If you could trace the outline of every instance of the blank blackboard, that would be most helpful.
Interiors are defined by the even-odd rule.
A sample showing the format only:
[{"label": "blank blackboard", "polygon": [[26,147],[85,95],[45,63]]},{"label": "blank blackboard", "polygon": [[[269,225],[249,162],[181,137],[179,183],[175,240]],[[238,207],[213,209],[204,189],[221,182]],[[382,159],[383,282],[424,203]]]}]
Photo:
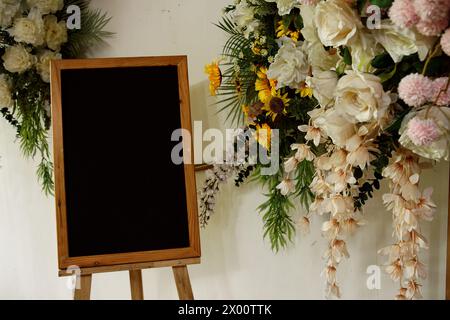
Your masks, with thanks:
[{"label": "blank blackboard", "polygon": [[196,216],[195,184],[192,165],[174,165],[171,159],[171,151],[177,143],[171,141],[172,132],[179,128],[190,128],[188,95],[182,94],[188,88],[187,79],[181,79],[187,72],[185,57],[167,57],[163,58],[143,58],[68,60],[52,63],[52,92],[55,127],[54,138],[55,142],[56,190],[58,221],[62,227],[58,235],[61,269],[69,265],[92,266],[141,262],[193,257],[200,256]]}]

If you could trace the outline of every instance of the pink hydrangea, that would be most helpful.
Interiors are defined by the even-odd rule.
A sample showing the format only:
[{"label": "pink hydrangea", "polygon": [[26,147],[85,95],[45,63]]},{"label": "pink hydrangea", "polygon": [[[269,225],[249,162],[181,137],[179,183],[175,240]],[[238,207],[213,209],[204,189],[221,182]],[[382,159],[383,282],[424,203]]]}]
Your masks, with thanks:
[{"label": "pink hydrangea", "polygon": [[433,91],[433,96],[431,100],[437,105],[440,106],[445,106],[450,105],[450,87],[448,84],[449,78],[447,77],[441,77],[443,78],[438,78],[434,80],[432,86],[433,86],[432,93]]},{"label": "pink hydrangea", "polygon": [[420,19],[418,15],[416,14],[414,6],[412,0],[395,0],[392,5],[389,11],[389,16],[393,23],[400,27],[405,28],[403,27],[409,28],[413,26],[418,23]]},{"label": "pink hydrangea", "polygon": [[422,21],[427,22],[439,21],[448,20],[449,9],[450,5],[450,0],[414,0],[413,3],[417,13]]},{"label": "pink hydrangea", "polygon": [[433,84],[432,80],[422,75],[418,74],[410,74],[402,79],[399,84],[398,90],[399,96],[404,102],[410,106],[414,107],[418,107],[424,104],[430,100],[432,96],[433,92]]},{"label": "pink hydrangea", "polygon": [[433,142],[440,137],[441,133],[436,123],[431,119],[422,119],[415,117],[408,123],[407,134],[413,143],[418,146],[429,146]]},{"label": "pink hydrangea", "polygon": [[446,30],[441,39],[441,45],[442,49],[446,55],[450,56],[450,28]]},{"label": "pink hydrangea", "polygon": [[422,34],[426,36],[437,36],[443,32],[446,28],[448,25],[448,20],[447,18],[445,19],[428,21],[422,20],[416,25],[418,31]]}]

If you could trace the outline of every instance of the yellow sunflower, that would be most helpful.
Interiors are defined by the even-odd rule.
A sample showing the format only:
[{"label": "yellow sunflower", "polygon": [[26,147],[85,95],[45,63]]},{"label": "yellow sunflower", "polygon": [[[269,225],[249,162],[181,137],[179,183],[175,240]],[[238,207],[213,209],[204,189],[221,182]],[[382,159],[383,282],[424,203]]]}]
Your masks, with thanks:
[{"label": "yellow sunflower", "polygon": [[288,97],[288,93],[282,95],[280,91],[279,90],[277,91],[273,90],[271,99],[266,102],[265,105],[263,109],[264,110],[266,111],[266,115],[271,117],[273,122],[274,120],[275,122],[276,117],[281,114],[285,115],[287,114],[287,110],[286,109],[289,105],[290,100]]},{"label": "yellow sunflower", "polygon": [[261,125],[257,125],[256,127],[256,131],[254,135],[255,138],[258,143],[265,148],[265,149],[270,150],[271,142],[271,127],[267,124],[263,124]]},{"label": "yellow sunflower", "polygon": [[255,83],[255,89],[258,93],[259,100],[264,103],[266,103],[272,96],[272,90],[276,85],[276,81],[274,80],[269,80],[267,76],[267,68],[265,67],[261,67],[257,72],[257,77],[258,77]]},{"label": "yellow sunflower", "polygon": [[221,70],[220,70],[218,61],[215,61],[205,66],[205,73],[208,74],[210,83],[209,86],[211,96],[215,96],[217,93],[218,88],[221,86],[222,82],[222,75]]},{"label": "yellow sunflower", "polygon": [[309,88],[306,83],[303,83],[300,87],[296,92],[298,94],[303,98],[307,97],[312,98],[313,94],[313,90],[310,86]]},{"label": "yellow sunflower", "polygon": [[283,22],[284,21],[279,21],[278,24],[278,26],[276,30],[276,34],[277,38],[280,38],[284,36],[288,37],[294,40],[294,41],[298,41],[299,38],[301,33],[300,30],[290,30],[289,27],[286,27]]}]

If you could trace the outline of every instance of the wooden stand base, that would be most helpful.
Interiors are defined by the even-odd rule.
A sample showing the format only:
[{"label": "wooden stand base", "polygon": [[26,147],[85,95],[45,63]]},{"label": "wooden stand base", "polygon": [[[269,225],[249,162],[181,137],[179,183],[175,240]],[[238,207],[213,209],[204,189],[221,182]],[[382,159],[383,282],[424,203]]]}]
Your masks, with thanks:
[{"label": "wooden stand base", "polygon": [[[74,300],[90,300],[92,279],[93,274],[98,273],[124,271],[128,270],[130,279],[131,299],[134,300],[143,300],[144,298],[142,276],[142,270],[144,269],[167,266],[172,268],[178,295],[180,300],[194,300],[194,298],[188,271],[187,265],[200,263],[200,259],[188,259],[184,260],[169,261],[144,264],[125,265],[121,265],[106,267],[102,267],[82,268],[77,276],[77,285],[74,294]],[[59,276],[70,276],[66,272],[60,271]]]}]

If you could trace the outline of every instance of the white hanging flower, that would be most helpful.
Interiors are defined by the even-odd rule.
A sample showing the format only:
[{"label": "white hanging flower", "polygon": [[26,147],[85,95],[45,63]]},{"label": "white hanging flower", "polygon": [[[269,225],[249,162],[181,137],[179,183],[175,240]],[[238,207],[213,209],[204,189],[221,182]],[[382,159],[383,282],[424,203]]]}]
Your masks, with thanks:
[{"label": "white hanging flower", "polygon": [[0,26],[1,28],[5,28],[11,25],[12,22],[14,17],[15,17],[19,10],[21,2],[21,0],[4,0],[0,1]]},{"label": "white hanging flower", "polygon": [[0,108],[11,108],[13,105],[13,100],[12,100],[10,84],[8,80],[4,74],[0,74]]},{"label": "white hanging flower", "polygon": [[357,183],[356,179],[354,178],[352,170],[345,170],[339,169],[330,173],[326,178],[326,182],[329,184],[334,186],[334,190],[332,190],[336,193],[340,193],[347,189],[348,184],[352,185]]},{"label": "white hanging flower", "polygon": [[54,13],[63,9],[64,4],[64,0],[26,0],[27,4],[29,8],[38,8],[44,16],[45,15],[50,13]]},{"label": "white hanging flower", "polygon": [[297,157],[291,157],[286,160],[284,164],[284,168],[286,173],[290,173],[296,170],[297,166],[298,166],[299,162],[296,158]]},{"label": "white hanging flower", "polygon": [[17,46],[8,47],[5,51],[4,55],[2,57],[4,64],[5,69],[12,73],[22,73],[32,67],[36,60],[36,57],[32,56],[25,48],[24,46],[20,45],[15,45]]},{"label": "white hanging flower", "polygon": [[277,4],[278,12],[280,16],[287,15],[291,12],[292,9],[296,7],[298,8],[300,5],[299,0],[266,0],[266,2],[274,2]]},{"label": "white hanging flower", "polygon": [[289,194],[294,191],[295,191],[295,186],[294,181],[286,177],[276,188],[280,190],[281,194],[285,196]]},{"label": "white hanging flower", "polygon": [[29,12],[28,17],[23,17],[15,19],[13,27],[7,30],[12,37],[14,37],[15,41],[33,45],[34,46],[41,46],[44,42],[45,31],[44,27],[44,23],[40,12],[38,8],[34,8]]},{"label": "white hanging flower", "polygon": [[42,50],[37,54],[38,61],[36,65],[36,69],[39,74],[44,82],[49,83],[50,83],[50,64],[51,60],[55,60],[63,58],[62,57],[62,55],[49,50]]},{"label": "white hanging flower", "polygon": [[286,39],[275,57],[274,61],[270,66],[267,72],[267,77],[272,80],[276,80],[277,84],[276,88],[279,89],[287,86],[293,89],[298,89],[303,81],[304,82],[309,74],[309,66],[306,52],[302,42],[300,41],[297,43],[290,39]]},{"label": "white hanging flower", "polygon": [[306,132],[305,139],[308,141],[313,141],[314,145],[317,146],[320,144],[323,134],[321,129],[317,127],[306,125],[302,125],[297,128],[302,132]]},{"label": "white hanging flower", "polygon": [[310,233],[310,221],[308,217],[304,216],[297,221],[297,228],[299,229],[300,233],[305,235]]},{"label": "white hanging flower", "polygon": [[291,147],[292,150],[297,150],[295,157],[299,163],[305,160],[309,161],[313,161],[315,157],[314,153],[311,151],[309,146],[304,144],[293,144]]}]

